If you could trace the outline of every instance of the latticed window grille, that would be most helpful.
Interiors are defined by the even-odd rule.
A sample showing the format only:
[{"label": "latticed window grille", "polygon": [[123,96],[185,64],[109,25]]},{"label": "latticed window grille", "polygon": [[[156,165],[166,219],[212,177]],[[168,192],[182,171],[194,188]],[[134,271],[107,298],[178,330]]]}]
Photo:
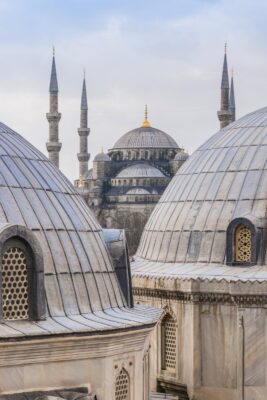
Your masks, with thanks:
[{"label": "latticed window grille", "polygon": [[129,376],[126,370],[123,368],[120,372],[118,376],[116,377],[115,394],[115,400],[129,400],[130,398],[130,383]]},{"label": "latticed window grille", "polygon": [[236,228],[235,235],[235,261],[244,262],[251,262],[252,244],[251,230],[245,225],[240,225]]},{"label": "latticed window grille", "polygon": [[23,319],[28,319],[29,315],[28,283],[27,265],[25,253],[19,248],[15,247],[10,247],[5,251],[3,256],[1,273],[2,279],[2,306],[3,318],[8,320]]},{"label": "latticed window grille", "polygon": [[174,319],[170,316],[172,315],[167,314],[164,318],[162,322],[162,345],[163,369],[169,370],[175,370],[176,368],[176,325]]}]

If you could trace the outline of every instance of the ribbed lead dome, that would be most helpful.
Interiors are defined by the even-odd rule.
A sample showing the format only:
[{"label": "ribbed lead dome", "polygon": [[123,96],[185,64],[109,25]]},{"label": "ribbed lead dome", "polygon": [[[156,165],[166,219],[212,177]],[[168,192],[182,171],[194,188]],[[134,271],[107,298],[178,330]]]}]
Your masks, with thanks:
[{"label": "ribbed lead dome", "polygon": [[[137,253],[136,271],[141,270],[145,263],[142,259],[159,262],[157,268],[161,269],[161,263],[176,263],[191,264],[192,270],[201,270],[201,264],[196,264],[194,269],[192,264],[201,263],[210,264],[214,263],[225,264],[226,242],[226,230],[230,221],[236,218],[249,216],[263,222],[265,227],[267,203],[267,108],[263,108],[245,116],[213,135],[210,139],[194,152],[179,170],[167,188],[147,223]],[[147,262],[147,270],[153,271]]]},{"label": "ribbed lead dome", "polygon": [[12,321],[12,325],[7,329],[3,320],[0,325],[0,336],[19,336],[27,334],[36,335],[120,328],[152,322],[138,310],[131,310],[132,316],[125,307],[125,302],[103,238],[102,230],[82,198],[65,177],[48,159],[21,136],[0,122],[0,226],[7,224],[21,225],[31,229],[38,240],[43,252],[45,285],[47,301],[47,320],[39,322],[20,324],[20,321]]},{"label": "ribbed lead dome", "polygon": [[123,169],[117,174],[116,178],[145,178],[149,177],[154,178],[154,177],[161,178],[165,178],[165,175],[157,168],[149,164],[143,163],[137,163],[139,164],[134,164],[127,167]]},{"label": "ribbed lead dome", "polygon": [[113,151],[114,149],[149,148],[179,148],[175,140],[171,136],[164,132],[158,129],[151,127],[141,127],[130,131],[126,133],[117,141],[113,147]]}]

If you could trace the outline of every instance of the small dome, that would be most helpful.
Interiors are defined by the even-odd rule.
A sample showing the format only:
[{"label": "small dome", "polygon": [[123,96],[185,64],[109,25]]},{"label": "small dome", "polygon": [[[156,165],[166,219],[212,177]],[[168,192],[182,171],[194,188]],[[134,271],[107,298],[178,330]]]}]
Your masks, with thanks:
[{"label": "small dome", "polygon": [[174,158],[175,161],[185,161],[187,160],[189,156],[188,153],[185,152],[185,151],[181,151],[177,153]]},{"label": "small dome", "polygon": [[171,136],[164,132],[156,128],[150,127],[141,127],[130,131],[126,133],[117,141],[113,147],[113,150],[117,149],[146,148],[157,148],[161,149],[166,148],[173,148],[177,149],[179,148],[175,140]]},{"label": "small dome", "polygon": [[93,171],[93,169],[89,169],[84,175],[83,179],[86,180],[92,179]]},{"label": "small dome", "polygon": [[144,163],[140,163],[138,164],[134,164],[121,170],[116,177],[117,178],[146,178],[150,177],[154,178],[156,177],[160,178],[164,178],[165,176],[160,170],[156,168],[151,165]]},{"label": "small dome", "polygon": [[133,188],[129,190],[128,190],[126,194],[129,195],[149,195],[150,193],[149,191],[143,188]]},{"label": "small dome", "polygon": [[102,153],[98,153],[95,157],[93,161],[95,162],[106,161],[111,161],[110,157],[106,154],[101,152]]}]

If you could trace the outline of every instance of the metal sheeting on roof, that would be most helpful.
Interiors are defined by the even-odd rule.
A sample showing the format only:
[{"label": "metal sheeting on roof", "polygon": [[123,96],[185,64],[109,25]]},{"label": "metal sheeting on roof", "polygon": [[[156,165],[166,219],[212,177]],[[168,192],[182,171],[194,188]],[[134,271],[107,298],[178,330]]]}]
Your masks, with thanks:
[{"label": "metal sheeting on roof", "polygon": [[[147,223],[136,255],[142,260],[144,269],[149,268],[153,271],[154,262],[166,264],[165,272],[169,273],[171,264],[179,264],[189,268],[194,265],[193,276],[198,274],[197,270],[208,264],[214,264],[222,266],[225,262],[226,240],[226,230],[230,221],[236,218],[251,215],[259,220],[266,221],[267,191],[267,107],[247,115],[231,124],[214,135],[192,154],[179,170],[167,188],[151,215]],[[138,269],[141,274],[142,262],[140,261]],[[214,273],[218,273],[218,267]]]},{"label": "metal sheeting on roof", "polygon": [[154,178],[158,177],[159,178],[164,178],[165,176],[158,168],[154,167],[153,166],[146,163],[137,163],[139,164],[134,164],[121,170],[117,175],[116,178],[147,178],[149,177]]},{"label": "metal sheeting on roof", "polygon": [[149,195],[150,193],[149,191],[143,188],[133,188],[129,190],[125,193],[128,195]]},{"label": "metal sheeting on roof", "polygon": [[151,127],[145,128],[141,127],[130,131],[126,133],[117,141],[113,147],[113,151],[114,149],[147,148],[160,148],[158,149],[167,148],[179,148],[175,140],[171,136],[164,132],[158,129]]},{"label": "metal sheeting on roof", "polygon": [[22,137],[0,122],[0,223],[7,223],[26,226],[34,232],[43,250],[48,317],[46,321],[31,322],[27,321],[6,321],[0,324],[0,337],[31,335],[44,335],[60,333],[95,331],[100,330],[123,328],[129,326],[140,325],[152,322],[154,317],[153,311],[145,313],[140,309],[124,309],[125,303],[103,237],[102,229],[84,201],[64,175],[41,153]]}]

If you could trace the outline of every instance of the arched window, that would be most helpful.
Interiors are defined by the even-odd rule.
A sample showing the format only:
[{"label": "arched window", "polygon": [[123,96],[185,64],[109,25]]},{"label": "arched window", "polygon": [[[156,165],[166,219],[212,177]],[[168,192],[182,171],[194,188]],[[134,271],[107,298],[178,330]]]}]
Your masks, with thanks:
[{"label": "arched window", "polygon": [[115,400],[130,400],[130,381],[129,376],[127,372],[123,367],[120,372],[117,376],[116,378],[115,389]]},{"label": "arched window", "polygon": [[1,276],[2,282],[2,311],[3,319],[9,320],[20,319],[29,319],[29,267],[26,252],[22,250],[21,246],[13,246],[7,248],[4,252],[2,260]]},{"label": "arched window", "polygon": [[176,351],[177,353],[176,344],[177,341],[176,336],[176,325],[174,320],[170,314],[166,314],[162,321],[161,328],[162,350],[162,370],[169,370],[174,372],[176,368]]},{"label": "arched window", "polygon": [[245,225],[241,224],[236,227],[235,232],[235,241],[234,245],[235,251],[234,250],[235,260],[237,262],[251,263],[252,247],[252,236],[250,228]]},{"label": "arched window", "polygon": [[262,229],[257,228],[257,227],[250,219],[246,218],[237,218],[232,220],[228,226],[226,234],[226,256],[227,264],[234,265],[246,265],[248,266],[256,264],[260,259],[261,254],[260,251],[262,244]]},{"label": "arched window", "polygon": [[45,318],[46,310],[46,306],[44,282],[44,274],[42,250],[34,233],[29,229],[24,226],[12,225],[8,225],[0,228],[0,319],[9,320],[40,320]]}]

